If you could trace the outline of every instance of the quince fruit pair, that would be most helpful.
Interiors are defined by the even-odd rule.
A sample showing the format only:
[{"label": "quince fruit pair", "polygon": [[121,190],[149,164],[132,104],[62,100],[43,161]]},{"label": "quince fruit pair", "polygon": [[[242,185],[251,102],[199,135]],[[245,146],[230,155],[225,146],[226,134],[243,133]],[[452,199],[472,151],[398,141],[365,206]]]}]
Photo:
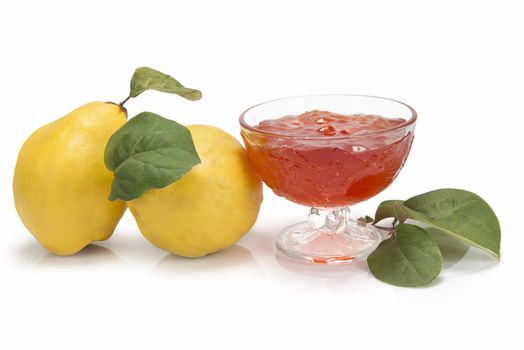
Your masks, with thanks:
[{"label": "quince fruit pair", "polygon": [[[37,130],[25,142],[19,154],[14,174],[13,189],[16,209],[24,225],[47,250],[58,255],[73,255],[92,242],[109,238],[128,206],[136,220],[141,231],[150,242],[163,249],[181,256],[197,257],[227,248],[247,233],[256,220],[262,198],[261,182],[249,167],[245,150],[235,138],[220,129],[211,126],[197,125],[188,127],[199,159],[198,164],[190,166],[183,175],[172,178],[166,186],[151,186],[133,200],[110,200],[108,196],[120,169],[109,170],[106,146],[112,135],[126,124],[127,113],[121,104],[92,102]],[[147,78],[147,86],[133,96],[133,79],[131,97],[135,96],[147,89],[155,89],[154,78],[162,77],[162,90],[167,92],[166,83],[172,83],[169,76],[147,68],[139,68]],[[162,169],[163,161],[177,162],[177,157],[162,159],[152,171],[147,166],[148,158],[137,168],[149,170],[143,175],[154,179]],[[201,96],[177,83],[170,88],[176,93],[190,99],[197,99]],[[152,152],[158,157],[166,157],[160,148]],[[135,162],[141,156],[133,154],[130,160]],[[140,178],[134,184],[142,186]],[[120,179],[122,184],[128,179]]]}]

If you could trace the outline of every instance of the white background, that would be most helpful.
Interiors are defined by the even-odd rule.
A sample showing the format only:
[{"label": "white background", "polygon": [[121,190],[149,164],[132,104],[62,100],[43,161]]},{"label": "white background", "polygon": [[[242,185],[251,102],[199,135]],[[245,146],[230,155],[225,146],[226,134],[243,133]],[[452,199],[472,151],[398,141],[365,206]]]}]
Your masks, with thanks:
[{"label": "white background", "polygon": [[[524,58],[522,51],[523,13],[517,6],[520,1],[383,1],[243,1],[89,2],[19,1],[0,4],[0,91],[1,107],[0,216],[0,349],[196,348],[363,348],[413,349],[472,348],[521,348],[522,276],[524,237],[519,221],[522,193],[522,141]],[[172,74],[184,84],[203,90],[204,99],[194,103],[165,94],[148,92],[126,104],[131,116],[147,109],[186,124],[203,123],[219,126],[238,137],[237,117],[247,107],[266,100],[290,95],[324,93],[359,93],[391,97],[411,104],[419,113],[416,137],[407,165],[390,188],[354,209],[356,214],[372,214],[381,200],[407,197],[441,187],[458,187],[476,192],[490,202],[501,222],[503,235],[501,264],[472,247],[461,260],[449,256],[440,278],[428,289],[399,289],[376,281],[369,273],[365,263],[333,271],[287,263],[275,257],[273,241],[280,228],[304,218],[308,210],[273,195],[267,188],[259,219],[250,233],[228,251],[198,260],[179,259],[153,247],[141,235],[128,213],[111,239],[70,258],[54,257],[41,248],[19,221],[13,205],[11,183],[18,149],[33,130],[92,100],[119,101],[127,95],[129,80],[135,68],[144,64]]]}]

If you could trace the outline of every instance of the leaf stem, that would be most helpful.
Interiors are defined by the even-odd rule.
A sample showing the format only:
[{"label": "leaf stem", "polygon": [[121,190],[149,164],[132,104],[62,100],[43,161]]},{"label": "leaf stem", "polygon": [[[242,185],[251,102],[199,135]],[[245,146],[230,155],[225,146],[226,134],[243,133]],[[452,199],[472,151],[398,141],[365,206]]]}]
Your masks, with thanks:
[{"label": "leaf stem", "polygon": [[119,104],[122,108],[124,104],[131,98],[131,94],[129,94],[123,101],[119,103]]}]

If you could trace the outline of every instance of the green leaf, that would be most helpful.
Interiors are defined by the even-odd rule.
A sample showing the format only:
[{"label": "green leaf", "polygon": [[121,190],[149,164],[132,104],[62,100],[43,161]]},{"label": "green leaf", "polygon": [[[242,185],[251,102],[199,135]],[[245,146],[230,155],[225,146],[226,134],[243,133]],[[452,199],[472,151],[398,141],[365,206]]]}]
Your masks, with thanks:
[{"label": "green leaf", "polygon": [[119,199],[127,201],[138,198],[146,191],[153,188],[162,188],[179,179],[196,165],[200,163],[191,135],[188,129],[174,121],[162,117],[150,112],[142,112],[130,120],[112,135],[105,149],[105,163],[108,169],[114,172],[114,178],[109,199],[114,200]]},{"label": "green leaf", "polygon": [[470,249],[471,245],[459,240],[452,236],[436,228],[432,227],[426,227],[425,230],[430,234],[437,244],[441,253],[443,261],[443,270],[451,267],[460,261]]},{"label": "green leaf", "polygon": [[396,218],[401,222],[410,219],[418,221],[436,228],[452,236],[486,251],[500,259],[500,248],[501,232],[499,222],[491,207],[479,196],[471,192],[458,189],[440,189],[416,196],[404,201],[395,200],[382,202],[377,209],[375,217],[375,223],[390,217]]},{"label": "green leaf", "polygon": [[403,200],[388,200],[382,202],[378,207],[376,211],[375,216],[374,223],[377,223],[386,218],[396,218],[403,222],[402,218],[404,218],[405,214],[402,206]]},{"label": "green leaf", "polygon": [[199,90],[184,87],[182,84],[172,77],[168,75],[151,68],[145,67],[140,67],[134,72],[131,83],[130,97],[135,97],[147,90],[155,90],[167,93],[175,94],[192,101],[201,99],[202,95]]},{"label": "green leaf", "polygon": [[409,224],[399,224],[395,229],[394,236],[382,242],[373,253],[368,256],[368,265],[371,271],[376,278],[382,281],[393,285],[405,287],[420,287],[430,285],[438,276],[442,267],[442,256],[436,243],[430,235],[423,229],[417,226]]},{"label": "green leaf", "polygon": [[501,232],[499,222],[495,214],[489,205],[479,196],[471,192],[458,189],[439,189],[413,197],[405,201],[402,205],[409,210],[408,216],[412,219],[416,220],[437,228],[444,232],[491,253],[498,259],[500,259],[500,248]]}]

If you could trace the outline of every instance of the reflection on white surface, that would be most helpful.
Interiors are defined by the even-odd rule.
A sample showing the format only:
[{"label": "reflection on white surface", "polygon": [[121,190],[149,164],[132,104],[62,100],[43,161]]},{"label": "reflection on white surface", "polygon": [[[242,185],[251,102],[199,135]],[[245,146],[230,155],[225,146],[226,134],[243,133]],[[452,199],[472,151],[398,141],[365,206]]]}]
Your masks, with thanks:
[{"label": "reflection on white surface", "polygon": [[191,274],[212,273],[217,271],[238,268],[244,268],[249,267],[260,268],[249,250],[238,245],[235,245],[223,251],[218,252],[199,258],[186,258],[177,256],[172,254],[168,254],[156,265],[155,270],[169,273],[180,274]]},{"label": "reflection on white surface", "polygon": [[16,249],[13,253],[16,262],[22,265],[34,265],[38,263],[42,258],[48,254],[48,251],[41,246],[37,241],[31,238],[27,238],[20,242],[16,247]]},{"label": "reflection on white surface", "polygon": [[277,250],[274,255],[275,259],[280,267],[284,269],[288,272],[294,275],[293,278],[299,286],[301,281],[307,283],[307,288],[314,289],[318,289],[337,294],[345,291],[353,286],[356,287],[358,283],[354,284],[354,279],[358,276],[359,278],[365,276],[368,272],[367,263],[363,261],[353,263],[345,265],[333,265],[313,264],[306,261],[291,258]]},{"label": "reflection on white surface", "polygon": [[440,248],[443,260],[443,271],[441,275],[445,277],[465,273],[469,273],[489,269],[499,265],[496,259],[488,253],[478,248],[469,245],[434,228],[426,228],[426,229],[436,241]]},{"label": "reflection on white surface", "polygon": [[49,252],[44,248],[35,240],[25,240],[18,248],[14,256],[14,263],[20,266],[25,266],[29,268],[62,269],[78,269],[87,268],[95,270],[101,268],[111,268],[117,266],[125,266],[121,259],[109,248],[101,245],[104,243],[90,244],[78,253],[71,256],[59,256]]},{"label": "reflection on white surface", "polygon": [[275,257],[280,266],[289,271],[309,276],[314,276],[324,278],[344,278],[367,272],[368,270],[367,265],[365,261],[361,261],[344,265],[313,264],[302,260],[293,259],[276,250]]},{"label": "reflection on white surface", "polygon": [[117,255],[113,253],[111,249],[94,244],[91,244],[78,253],[72,256],[59,256],[49,253],[42,258],[38,263],[38,266],[43,267],[47,267],[58,268],[66,266],[69,267],[85,267],[106,266],[110,266],[115,263],[122,264],[122,262]]},{"label": "reflection on white surface", "polygon": [[[304,283],[310,287],[336,291],[376,282],[371,276],[366,261],[338,266],[312,264],[290,258],[277,251],[274,245],[275,233],[269,233],[270,229],[257,229],[244,237],[241,242],[223,251],[199,258],[185,258],[167,253],[151,245],[142,236],[126,232],[118,232],[108,241],[91,244],[75,255],[67,257],[56,256],[48,252],[34,239],[25,239],[12,254],[15,264],[26,267],[59,269],[84,267],[93,268],[119,267],[130,271],[142,269],[180,277],[209,276],[233,278],[238,275],[247,276],[250,281],[264,282],[268,279],[273,279],[292,289],[304,287]],[[445,234],[428,228],[430,232],[440,246],[443,258],[443,271],[440,278],[431,286],[439,286],[442,278],[448,279],[460,275],[492,268],[497,266],[497,261],[488,254]]]},{"label": "reflection on white surface", "polygon": [[161,259],[152,270],[152,276],[171,283],[178,286],[177,288],[186,288],[191,285],[195,290],[202,291],[209,290],[219,294],[223,293],[228,294],[232,293],[249,294],[255,290],[259,290],[264,284],[266,280],[264,272],[254,258],[252,252],[248,249],[239,245],[234,245],[228,249],[198,258],[186,258],[177,256],[172,254],[168,254]]},{"label": "reflection on white surface", "polygon": [[435,240],[439,246],[442,255],[443,261],[443,270],[449,269],[462,260],[465,255],[469,250],[470,246],[457,239],[451,237],[440,231],[430,227],[426,228],[426,231],[430,233]]},{"label": "reflection on white surface", "polygon": [[447,272],[454,275],[459,274],[469,274],[494,268],[498,268],[500,265],[498,261],[492,256],[486,252],[474,247],[470,247],[464,257],[454,264],[452,268],[448,268]]}]

